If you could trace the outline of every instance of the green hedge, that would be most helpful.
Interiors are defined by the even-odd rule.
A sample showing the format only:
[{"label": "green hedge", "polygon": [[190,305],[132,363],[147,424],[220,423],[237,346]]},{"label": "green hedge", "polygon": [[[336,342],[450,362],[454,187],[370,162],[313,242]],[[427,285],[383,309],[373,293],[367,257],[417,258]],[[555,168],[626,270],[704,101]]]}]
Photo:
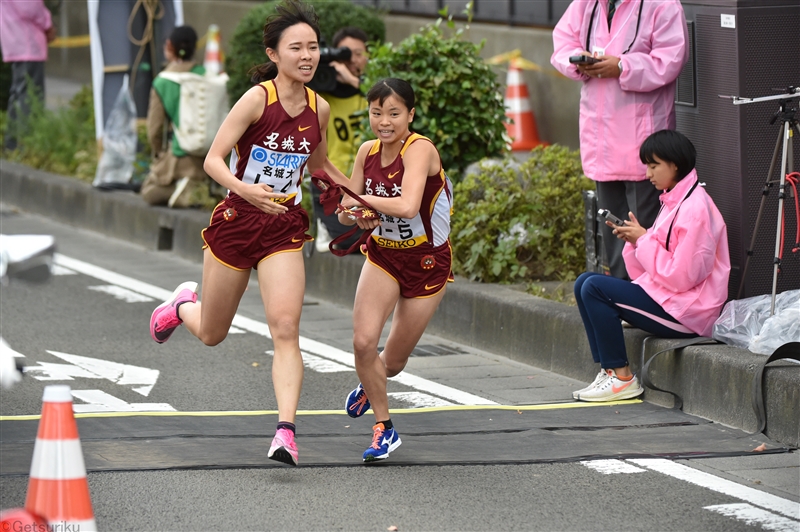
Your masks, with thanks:
[{"label": "green hedge", "polygon": [[[502,86],[498,82],[496,75],[479,55],[484,43],[475,44],[465,39],[464,29],[455,31],[453,21],[449,18],[446,24],[451,30],[447,36],[442,29],[443,19],[427,25],[395,46],[386,44],[373,50],[366,70],[365,85],[370,86],[381,78],[396,77],[408,81],[414,89],[416,98],[416,114],[412,126],[413,130],[430,138],[440,151],[444,167],[454,181],[459,181],[461,173],[467,166],[484,158],[498,156],[506,151],[508,142],[504,124],[508,121],[505,112]],[[366,118],[362,124],[364,138],[373,138]]]},{"label": "green hedge", "polygon": [[534,148],[528,161],[519,163],[512,158],[482,161],[474,171],[469,171],[461,183],[455,186],[451,236],[454,256],[454,271],[474,281],[512,283],[557,280],[574,280],[585,268],[583,191],[593,189],[593,183],[583,175],[579,154],[561,145]]}]

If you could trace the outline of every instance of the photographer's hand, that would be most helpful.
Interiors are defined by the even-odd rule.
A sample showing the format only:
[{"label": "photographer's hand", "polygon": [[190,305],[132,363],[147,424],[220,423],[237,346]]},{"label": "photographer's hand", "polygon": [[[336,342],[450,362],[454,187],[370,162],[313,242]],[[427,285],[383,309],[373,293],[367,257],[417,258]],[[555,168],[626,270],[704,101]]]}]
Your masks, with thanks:
[{"label": "photographer's hand", "polygon": [[357,89],[360,87],[360,79],[351,72],[345,64],[337,61],[331,61],[329,65],[337,71],[337,81],[341,83],[350,85]]}]

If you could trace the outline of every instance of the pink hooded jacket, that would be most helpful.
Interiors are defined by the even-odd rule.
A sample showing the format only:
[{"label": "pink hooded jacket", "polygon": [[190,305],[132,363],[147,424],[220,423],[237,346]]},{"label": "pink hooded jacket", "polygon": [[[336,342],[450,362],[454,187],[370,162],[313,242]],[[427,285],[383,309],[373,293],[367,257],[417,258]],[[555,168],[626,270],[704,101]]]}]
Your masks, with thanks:
[{"label": "pink hooded jacket", "polygon": [[[714,203],[702,186],[698,186],[687,196],[698,179],[694,169],[670,191],[660,194],[662,208],[653,226],[634,244],[627,243],[622,252],[629,276],[637,284],[670,315],[692,331],[702,336],[711,336],[713,324],[718,317],[727,298],[730,263],[726,225]],[[669,234],[669,250],[665,246]]]},{"label": "pink hooded jacket", "polygon": [[[653,132],[664,129],[675,129],[676,123],[674,106],[675,82],[688,58],[686,20],[679,0],[622,0],[615,12],[610,31],[607,22],[608,0],[573,0],[553,31],[554,52],[551,58],[552,65],[570,79],[583,81],[580,103],[580,148],[584,173],[595,181],[640,181],[646,179],[646,169],[639,159],[639,146]],[[569,56],[578,55],[585,50],[592,52],[604,50],[604,55],[620,57],[624,70],[619,78],[604,79],[590,78],[580,73],[575,65],[569,63]],[[630,50],[623,54],[630,44]]]},{"label": "pink hooded jacket", "polygon": [[0,0],[0,43],[4,62],[23,62],[46,61],[48,57],[47,39],[45,32],[53,26],[50,12],[45,6],[43,0]]}]

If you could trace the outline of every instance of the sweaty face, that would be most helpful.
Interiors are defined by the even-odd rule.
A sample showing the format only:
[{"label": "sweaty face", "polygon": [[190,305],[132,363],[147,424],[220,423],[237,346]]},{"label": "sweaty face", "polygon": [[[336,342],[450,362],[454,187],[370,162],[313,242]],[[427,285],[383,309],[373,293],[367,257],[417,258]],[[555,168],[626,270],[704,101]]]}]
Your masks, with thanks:
[{"label": "sweaty face", "polygon": [[677,166],[673,163],[663,161],[653,154],[654,163],[647,164],[647,169],[646,176],[655,187],[659,190],[671,190],[677,183]]},{"label": "sweaty face", "polygon": [[346,47],[352,51],[351,59],[346,63],[345,63],[348,69],[354,76],[359,77],[363,74],[365,68],[368,60],[366,45],[363,41],[352,37],[345,37],[339,42],[338,47]]},{"label": "sweaty face", "polygon": [[268,47],[266,52],[271,61],[277,65],[279,74],[304,83],[310,82],[319,62],[319,45],[315,31],[308,24],[300,23],[287,28],[283,33],[278,43],[277,50]]},{"label": "sweaty face", "polygon": [[369,102],[370,124],[371,128],[377,137],[381,142],[390,143],[403,139],[409,134],[409,125],[413,119],[414,113],[414,109],[409,110],[400,98],[393,94],[384,101],[382,106],[378,100]]}]

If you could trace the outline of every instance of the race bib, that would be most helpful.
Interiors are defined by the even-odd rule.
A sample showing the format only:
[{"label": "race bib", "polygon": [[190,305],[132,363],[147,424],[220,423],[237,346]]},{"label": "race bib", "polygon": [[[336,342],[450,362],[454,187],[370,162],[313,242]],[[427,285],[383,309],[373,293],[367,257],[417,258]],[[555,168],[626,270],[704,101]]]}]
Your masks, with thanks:
[{"label": "race bib", "polygon": [[252,145],[247,165],[243,174],[242,181],[249,184],[266,184],[273,188],[273,192],[287,194],[287,198],[279,198],[272,200],[278,203],[286,203],[298,197],[293,203],[299,203],[302,198],[300,191],[299,184],[303,169],[309,157],[309,154],[288,153],[275,151],[256,145]]},{"label": "race bib", "polygon": [[419,215],[410,220],[389,216],[382,213],[378,213],[381,220],[381,225],[377,227],[372,236],[380,246],[390,248],[406,248],[415,247],[427,241],[425,230]]}]

